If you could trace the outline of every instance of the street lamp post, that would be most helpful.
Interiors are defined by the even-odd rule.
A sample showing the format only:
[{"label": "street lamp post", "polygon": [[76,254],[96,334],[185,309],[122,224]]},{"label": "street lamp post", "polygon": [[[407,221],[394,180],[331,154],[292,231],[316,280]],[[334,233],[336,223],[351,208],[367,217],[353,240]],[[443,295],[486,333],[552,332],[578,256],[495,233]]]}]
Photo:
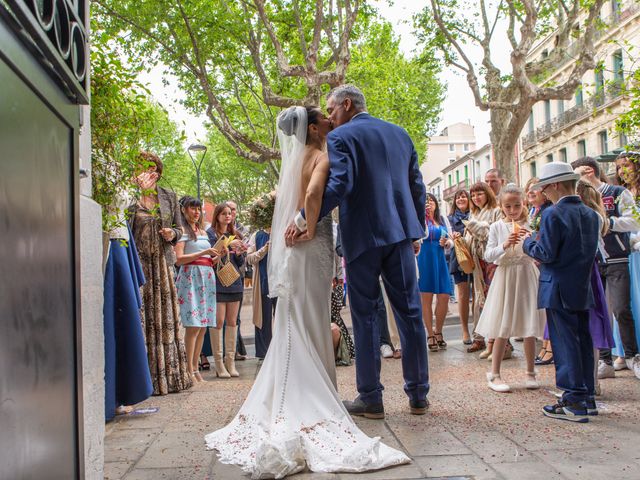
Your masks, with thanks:
[{"label": "street lamp post", "polygon": [[[200,173],[202,164],[208,148],[204,145],[198,144],[193,144],[188,147],[188,152],[193,164],[196,171],[197,179],[197,199],[200,200]],[[196,153],[203,152],[197,164],[192,152]]]}]

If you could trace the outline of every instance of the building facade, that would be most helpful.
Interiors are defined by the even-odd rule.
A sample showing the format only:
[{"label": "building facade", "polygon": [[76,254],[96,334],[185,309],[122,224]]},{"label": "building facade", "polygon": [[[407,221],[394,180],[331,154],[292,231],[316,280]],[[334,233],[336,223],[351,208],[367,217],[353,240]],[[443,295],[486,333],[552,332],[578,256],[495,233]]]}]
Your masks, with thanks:
[{"label": "building facade", "polygon": [[[639,67],[634,64],[637,50],[640,45],[640,4],[632,0],[612,0],[603,6],[601,17],[605,26],[596,32],[596,57],[599,67],[583,74],[582,85],[569,100],[545,100],[534,105],[528,124],[520,134],[520,180],[523,185],[531,177],[536,177],[542,165],[552,161],[570,162],[582,156],[595,156],[626,145],[627,138],[615,131],[615,121],[629,106],[630,100],[624,94],[624,82],[630,71]],[[570,72],[577,54],[578,43],[569,46],[567,56],[544,82],[562,82]],[[544,58],[553,47],[556,33],[552,33],[538,44],[528,56],[531,61]]]},{"label": "building facade", "polygon": [[463,156],[454,162],[444,168],[441,172],[441,176],[444,186],[442,196],[443,201],[451,202],[455,193],[461,189],[468,190],[473,183],[483,180],[486,172],[493,167],[492,149],[491,144],[487,144]]},{"label": "building facade", "polygon": [[[462,157],[476,149],[476,142],[474,128],[472,125],[461,123],[455,123],[444,128],[440,134],[431,138],[427,145],[426,161],[421,165],[421,170],[425,184],[432,193],[437,196],[434,192],[430,190],[432,182],[436,181],[433,188],[437,190],[437,180],[441,177],[443,169],[452,164]],[[441,185],[441,193],[446,186]]]}]

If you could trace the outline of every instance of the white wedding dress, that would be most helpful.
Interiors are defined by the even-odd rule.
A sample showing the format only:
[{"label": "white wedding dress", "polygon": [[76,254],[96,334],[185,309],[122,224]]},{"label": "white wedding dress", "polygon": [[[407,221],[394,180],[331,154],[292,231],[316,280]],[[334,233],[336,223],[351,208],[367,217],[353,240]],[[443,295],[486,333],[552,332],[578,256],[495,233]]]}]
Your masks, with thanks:
[{"label": "white wedding dress", "polygon": [[[330,327],[330,292],[333,273],[333,238],[331,217],[327,216],[318,223],[316,237],[310,241],[286,250],[285,258],[280,262],[282,279],[287,288],[279,288],[272,341],[252,389],[237,415],[227,426],[205,436],[207,448],[217,450],[220,462],[237,465],[254,478],[281,478],[308,469],[314,472],[360,472],[379,469],[410,462],[405,454],[383,444],[378,437],[370,438],[357,427],[337,395],[334,356]],[[272,277],[270,264],[269,280],[271,289]],[[306,133],[306,111],[303,118]]]}]

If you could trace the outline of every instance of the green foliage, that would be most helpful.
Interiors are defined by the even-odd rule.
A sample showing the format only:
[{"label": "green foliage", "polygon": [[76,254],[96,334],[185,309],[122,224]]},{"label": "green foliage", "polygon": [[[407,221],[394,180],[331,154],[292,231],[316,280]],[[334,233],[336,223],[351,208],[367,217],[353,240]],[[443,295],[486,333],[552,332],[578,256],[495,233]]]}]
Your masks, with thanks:
[{"label": "green foliage", "polygon": [[237,203],[239,215],[243,221],[247,208],[253,199],[264,192],[269,192],[277,187],[277,178],[274,168],[269,164],[257,164],[246,160],[236,155],[233,149],[222,135],[217,130],[211,129],[207,143],[209,148],[202,167],[202,187],[203,196],[207,197],[214,203],[231,200]]},{"label": "green foliage", "polygon": [[126,196],[132,189],[131,179],[136,171],[144,167],[137,158],[140,150],[150,150],[170,164],[180,156],[182,135],[162,108],[149,100],[148,92],[137,79],[138,70],[125,65],[113,49],[109,37],[103,34],[97,34],[92,37],[91,64],[92,69],[91,89],[92,165],[93,197],[103,208],[103,231],[109,231],[118,226],[120,221],[116,207],[119,198]]},{"label": "green foliage", "polygon": [[443,89],[437,77],[440,70],[431,51],[425,50],[419,58],[407,59],[399,49],[399,41],[388,22],[377,20],[371,22],[364,36],[352,46],[352,58],[346,81],[360,87],[365,95],[369,112],[375,116],[399,125],[406,129],[414,141],[420,160],[424,159],[429,133],[435,129],[443,100]]},{"label": "green foliage", "polygon": [[[277,62],[277,54],[264,22],[260,20],[254,2],[211,0],[93,0],[93,10],[105,35],[117,41],[130,58],[143,60],[148,68],[160,64],[177,79],[177,86],[186,95],[185,106],[197,115],[206,111],[213,124],[221,134],[215,140],[225,139],[231,147],[215,154],[217,169],[235,171],[238,156],[260,162],[277,158],[276,115],[282,107],[265,99],[267,84],[273,95],[291,99],[298,104],[323,102],[320,96],[329,90],[328,82],[312,76],[283,76]],[[438,66],[429,55],[409,60],[399,50],[398,42],[387,23],[365,2],[360,2],[360,9],[350,37],[351,57],[345,80],[361,86],[367,96],[370,110],[373,114],[402,125],[412,136],[420,153],[424,153],[426,137],[436,124],[443,92],[437,80]],[[265,5],[266,14],[289,65],[315,74],[319,71],[335,72],[341,24],[336,17],[337,8],[345,9],[345,0],[335,0],[333,13],[324,12],[321,40],[314,67],[310,69],[306,55],[313,38],[316,3],[284,0],[269,0]],[[266,164],[242,168],[264,171]],[[274,182],[272,176],[265,181],[265,188]]]}]

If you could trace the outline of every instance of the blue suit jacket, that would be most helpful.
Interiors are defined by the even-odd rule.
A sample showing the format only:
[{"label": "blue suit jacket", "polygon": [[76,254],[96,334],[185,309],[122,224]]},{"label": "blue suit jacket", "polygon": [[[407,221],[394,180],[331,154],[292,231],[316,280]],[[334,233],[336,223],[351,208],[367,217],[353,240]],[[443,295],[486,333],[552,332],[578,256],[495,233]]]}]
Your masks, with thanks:
[{"label": "blue suit jacket", "polygon": [[330,169],[320,214],[320,219],[336,207],[340,206],[340,224],[343,254],[348,263],[352,261],[367,250],[400,242],[407,239],[415,240],[425,237],[425,213],[426,191],[419,168],[417,154],[410,138],[405,130],[395,125],[373,117],[366,113],[361,113],[349,122],[333,130],[327,138]]},{"label": "blue suit jacket", "polygon": [[569,196],[563,198],[556,204],[543,211],[540,224],[540,230],[536,236],[525,239],[523,249],[527,254],[540,262],[540,272],[538,298],[538,308],[545,308],[575,310],[587,310],[593,306],[594,302],[590,279],[599,239],[599,221],[598,214],[583,204],[578,196]]}]

